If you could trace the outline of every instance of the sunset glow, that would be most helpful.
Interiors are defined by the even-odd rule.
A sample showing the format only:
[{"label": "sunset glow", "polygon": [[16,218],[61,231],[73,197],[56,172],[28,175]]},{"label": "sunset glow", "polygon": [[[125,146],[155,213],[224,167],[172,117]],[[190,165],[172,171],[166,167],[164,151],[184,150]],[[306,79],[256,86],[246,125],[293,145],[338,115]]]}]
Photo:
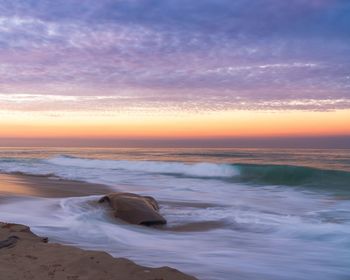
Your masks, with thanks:
[{"label": "sunset glow", "polygon": [[249,137],[350,135],[350,64],[349,19],[350,5],[345,1],[316,0],[310,1],[299,0],[289,4],[285,1],[251,1],[249,8],[244,1],[172,1],[76,1],[56,1],[54,6],[48,1],[0,1],[0,136],[22,138],[46,137],[135,138],[168,138]]},{"label": "sunset glow", "polygon": [[112,114],[101,114],[94,112],[69,113],[51,114],[33,113],[29,115],[25,113],[12,113],[2,112],[2,117],[0,123],[2,129],[0,133],[2,137],[96,137],[145,137],[180,138],[212,137],[283,136],[313,136],[350,134],[350,128],[349,124],[350,114],[349,109],[329,112],[283,111],[284,112],[264,111],[229,111],[205,113],[183,113],[175,112],[144,115],[128,113]]}]

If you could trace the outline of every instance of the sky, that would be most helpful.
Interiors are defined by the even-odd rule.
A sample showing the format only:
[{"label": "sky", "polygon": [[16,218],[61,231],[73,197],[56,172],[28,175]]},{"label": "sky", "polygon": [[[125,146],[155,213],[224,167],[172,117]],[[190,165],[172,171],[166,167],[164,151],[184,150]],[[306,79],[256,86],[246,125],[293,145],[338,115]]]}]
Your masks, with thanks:
[{"label": "sky", "polygon": [[0,139],[48,138],[59,139],[173,139],[210,139],[282,137],[329,137],[350,135],[350,1],[345,0],[107,0],[0,0]]}]

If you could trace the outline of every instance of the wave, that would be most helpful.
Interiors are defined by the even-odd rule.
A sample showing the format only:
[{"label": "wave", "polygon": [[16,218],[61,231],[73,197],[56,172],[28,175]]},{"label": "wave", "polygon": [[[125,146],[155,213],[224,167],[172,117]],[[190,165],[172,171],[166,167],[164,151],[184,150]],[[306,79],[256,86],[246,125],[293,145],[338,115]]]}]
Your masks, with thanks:
[{"label": "wave", "polygon": [[330,188],[328,189],[342,188],[350,190],[350,172],[335,170],[327,170],[301,166],[283,165],[238,164],[240,165],[235,165],[238,169],[240,173],[238,178],[240,181],[259,184],[294,186],[312,186]]},{"label": "wave", "polygon": [[201,178],[210,179],[210,178],[252,185],[270,185],[293,186],[315,187],[333,190],[344,190],[350,193],[350,172],[337,170],[328,170],[311,167],[287,165],[255,164],[250,164],[204,163],[192,163],[164,161],[126,160],[112,160],[81,158],[62,155],[48,159],[10,159],[4,158],[0,159],[0,171],[9,173],[18,172],[26,174],[56,176],[64,178],[81,180],[98,179],[112,173],[127,174],[135,178],[140,174],[159,174],[173,176]]},{"label": "wave", "polygon": [[122,170],[135,172],[154,173],[172,175],[209,178],[219,178],[254,184],[296,186],[311,186],[335,188],[344,187],[350,189],[350,172],[335,170],[327,170],[310,167],[287,165],[255,164],[240,164],[196,163],[173,162],[157,161],[138,161],[116,160],[108,160],[79,158],[68,156],[60,156],[47,160],[49,163],[62,166],[67,166],[83,168],[90,168]]},{"label": "wave", "polygon": [[117,160],[107,160],[79,158],[68,156],[61,156],[46,160],[48,163],[61,166],[79,167],[80,168],[109,169],[130,171],[137,172],[154,173],[180,175],[198,177],[224,177],[228,178],[236,176],[240,173],[238,171],[234,166],[227,164],[203,163],[194,163],[192,164],[180,162],[148,161],[139,161]]}]

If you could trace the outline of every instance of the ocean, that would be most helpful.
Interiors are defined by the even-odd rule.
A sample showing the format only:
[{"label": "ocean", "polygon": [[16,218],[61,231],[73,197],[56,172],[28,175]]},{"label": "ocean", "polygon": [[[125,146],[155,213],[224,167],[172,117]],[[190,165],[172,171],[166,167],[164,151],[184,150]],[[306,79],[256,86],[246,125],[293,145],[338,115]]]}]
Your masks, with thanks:
[{"label": "ocean", "polygon": [[29,196],[8,195],[8,199],[0,203],[0,221],[28,224],[36,234],[47,236],[53,241],[93,250],[103,250],[115,256],[129,258],[139,264],[149,266],[170,266],[205,280],[314,280],[350,280],[350,150],[273,149],[162,149],[64,148],[0,148],[0,173],[19,173],[48,176],[53,179],[70,179],[107,185],[111,191],[123,191],[152,196],[159,201],[162,213],[168,221],[167,229],[150,228],[125,224],[111,218],[106,208],[95,203],[99,197],[95,195],[80,197],[58,198],[44,198],[33,195]]}]

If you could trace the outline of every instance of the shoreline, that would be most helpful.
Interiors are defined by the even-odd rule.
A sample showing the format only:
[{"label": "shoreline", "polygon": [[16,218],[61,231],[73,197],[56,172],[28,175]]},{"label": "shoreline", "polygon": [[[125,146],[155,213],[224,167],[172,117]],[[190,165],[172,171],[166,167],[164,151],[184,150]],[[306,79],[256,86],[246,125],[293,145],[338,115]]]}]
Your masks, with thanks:
[{"label": "shoreline", "polygon": [[[63,198],[99,195],[104,196],[109,193],[117,192],[105,184],[90,183],[81,181],[64,179],[55,176],[43,175],[31,175],[15,172],[17,173],[4,173],[0,172],[0,203],[10,197],[29,197],[52,198]],[[224,222],[216,220],[210,220],[212,221],[196,222],[173,225],[168,225],[154,226],[152,227],[162,231],[175,232],[196,232],[212,230],[219,228],[223,228],[227,226]],[[197,202],[171,201],[157,199],[157,202],[161,205],[173,208],[182,208],[205,209],[209,207],[222,207],[222,205]],[[120,193],[127,190],[119,189]]]},{"label": "shoreline", "polygon": [[[11,223],[14,221],[6,221],[7,223],[0,222],[0,244],[12,236],[20,237],[13,246],[0,248],[0,275],[7,279],[17,280],[28,279],[43,280],[49,279],[90,280],[130,279],[139,280],[143,279],[186,280],[193,280],[197,278],[185,274],[175,269],[167,267],[157,268],[150,268],[139,265],[126,258],[115,258],[105,252],[99,251],[90,251],[71,246],[54,243],[44,243],[41,238],[31,232],[29,227]],[[112,191],[107,185],[87,183],[79,181],[62,179],[55,177],[30,175],[15,173],[0,173],[0,204],[13,197],[66,198],[93,195],[104,195]],[[99,262],[93,262],[91,258]]]}]

